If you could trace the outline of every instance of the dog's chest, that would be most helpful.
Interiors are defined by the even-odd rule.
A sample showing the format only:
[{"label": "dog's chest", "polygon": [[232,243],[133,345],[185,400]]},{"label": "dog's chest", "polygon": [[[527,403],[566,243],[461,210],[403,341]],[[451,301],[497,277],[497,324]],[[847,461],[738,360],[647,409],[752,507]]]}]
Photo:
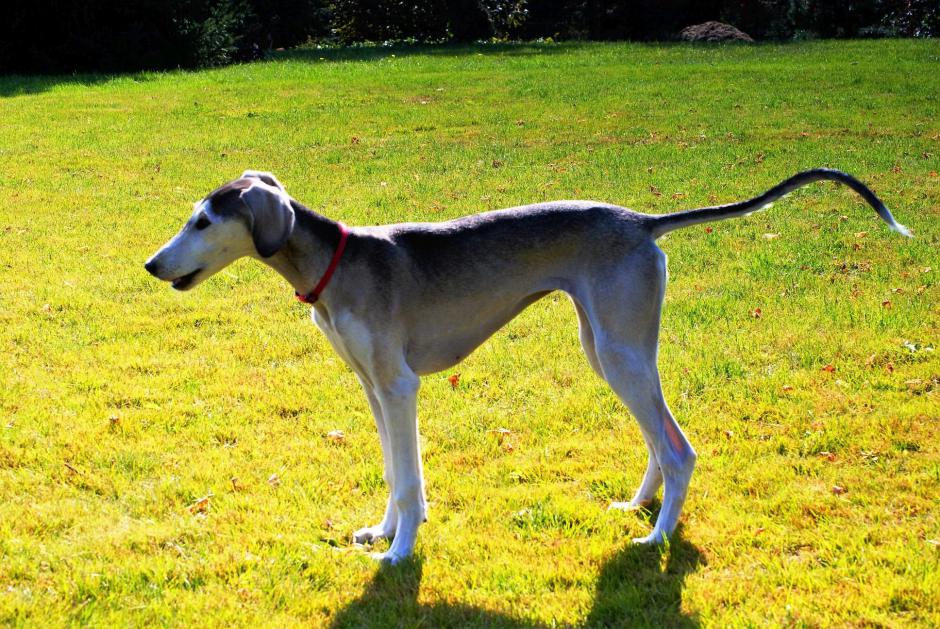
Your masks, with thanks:
[{"label": "dog's chest", "polygon": [[330,318],[320,315],[315,308],[311,310],[311,317],[314,323],[324,334],[334,349],[347,364],[360,375],[366,375],[371,371],[367,369],[370,355],[371,339],[367,329],[364,325],[347,316],[343,317]]}]

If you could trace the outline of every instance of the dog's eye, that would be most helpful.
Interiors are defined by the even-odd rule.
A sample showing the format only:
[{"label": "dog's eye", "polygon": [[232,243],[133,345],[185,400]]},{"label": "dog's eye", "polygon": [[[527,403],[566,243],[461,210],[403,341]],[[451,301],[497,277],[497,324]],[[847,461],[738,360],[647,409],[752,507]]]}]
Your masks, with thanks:
[{"label": "dog's eye", "polygon": [[204,216],[200,216],[195,225],[196,230],[202,230],[208,227],[212,223],[208,218]]}]

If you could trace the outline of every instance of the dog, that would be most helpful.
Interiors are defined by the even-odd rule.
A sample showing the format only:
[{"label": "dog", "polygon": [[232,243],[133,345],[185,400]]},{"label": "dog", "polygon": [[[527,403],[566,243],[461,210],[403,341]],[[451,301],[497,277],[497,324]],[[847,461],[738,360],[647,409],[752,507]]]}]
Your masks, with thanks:
[{"label": "dog", "polygon": [[311,211],[292,198],[272,173],[249,170],[199,201],[183,229],[145,263],[146,270],[181,292],[192,288],[241,257],[257,258],[281,274],[294,287],[297,298],[312,305],[312,319],[360,381],[375,419],[384,457],[384,477],[390,493],[382,522],[356,531],[352,539],[359,544],[390,538],[388,551],[373,556],[391,564],[412,555],[419,526],[428,518],[416,415],[419,376],[452,368],[530,304],[555,290],[568,293],[578,316],[580,341],[591,368],[610,385],[638,421],[649,455],[647,469],[631,501],[611,503],[612,509],[633,509],[649,504],[663,485],[662,506],[651,533],[635,543],[661,543],[675,531],[697,456],[664,401],[657,364],[661,310],[667,278],[666,257],[655,241],[670,231],[705,222],[744,216],[813,181],[832,180],[849,186],[874,208],[892,230],[911,236],[870,189],[847,173],[827,168],[803,171],[748,201],[663,215],[643,215],[615,205],[586,201],[557,201],[488,212],[439,223],[412,223],[350,228]]}]

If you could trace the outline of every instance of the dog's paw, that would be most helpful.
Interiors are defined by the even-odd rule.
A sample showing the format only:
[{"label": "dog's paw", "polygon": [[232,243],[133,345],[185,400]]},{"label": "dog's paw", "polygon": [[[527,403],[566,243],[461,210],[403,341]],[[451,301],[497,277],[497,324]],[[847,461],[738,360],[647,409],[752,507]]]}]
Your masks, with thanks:
[{"label": "dog's paw", "polygon": [[383,539],[391,539],[394,535],[394,530],[388,531],[382,524],[365,527],[354,532],[353,537],[353,542],[359,544],[370,544]]},{"label": "dog's paw", "polygon": [[631,511],[635,511],[647,508],[651,503],[651,501],[637,501],[633,500],[628,502],[611,502],[608,507],[608,510]]},{"label": "dog's paw", "polygon": [[633,538],[632,543],[640,545],[650,545],[648,546],[659,545],[664,543],[668,540],[663,533],[659,532],[655,530],[648,536],[639,538]]},{"label": "dog's paw", "polygon": [[372,559],[385,565],[395,565],[406,559],[407,557],[388,551],[390,552],[378,553],[371,553],[370,556]]}]

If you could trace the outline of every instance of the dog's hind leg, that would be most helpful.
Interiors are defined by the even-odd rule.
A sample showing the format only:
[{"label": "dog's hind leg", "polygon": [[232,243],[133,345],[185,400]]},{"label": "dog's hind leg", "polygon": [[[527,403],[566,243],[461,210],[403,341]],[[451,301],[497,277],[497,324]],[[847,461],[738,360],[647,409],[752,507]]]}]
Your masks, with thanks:
[{"label": "dog's hind leg", "polygon": [[584,308],[574,296],[570,296],[578,317],[579,329],[579,338],[584,352],[589,364],[596,373],[602,378],[604,378],[603,372],[600,365],[595,346],[595,339],[589,315]]},{"label": "dog's hind leg", "polygon": [[382,448],[384,469],[383,476],[390,493],[384,516],[379,524],[362,528],[353,533],[353,542],[358,543],[370,543],[377,540],[390,538],[394,536],[398,519],[398,511],[393,498],[394,494],[394,477],[392,473],[392,456],[386,424],[380,403],[370,383],[360,377],[360,382],[366,394],[370,408],[374,417]]},{"label": "dog's hind leg", "polygon": [[654,449],[649,437],[643,431],[643,437],[647,447],[648,455],[648,464],[641,483],[632,499],[628,502],[611,502],[608,508],[618,510],[634,510],[647,507],[651,504],[663,482],[663,474]]},{"label": "dog's hind leg", "polygon": [[[663,476],[653,447],[649,436],[643,431],[644,440],[647,446],[649,458],[648,465],[642,481],[633,499],[629,502],[613,502],[609,505],[611,509],[630,510],[648,506],[655,497],[663,482]],[[575,297],[571,296],[578,317],[579,327],[579,336],[583,350],[591,367],[601,378],[605,378],[597,353],[593,331],[589,315]]]},{"label": "dog's hind leg", "polygon": [[663,398],[658,373],[654,362],[655,356],[642,349],[610,341],[599,349],[599,357],[608,382],[636,418],[652,450],[646,476],[633,502],[639,502],[651,497],[659,477],[656,468],[660,469],[664,485],[663,504],[653,530],[648,537],[634,540],[638,542],[661,542],[674,531],[686,497],[689,483],[695,464],[696,454],[674,419]]},{"label": "dog's hind leg", "polygon": [[588,311],[595,324],[595,348],[605,379],[637,419],[651,454],[647,472],[634,500],[641,501],[651,498],[658,486],[660,472],[664,485],[663,504],[653,530],[649,536],[634,541],[660,543],[674,531],[684,503],[696,459],[696,454],[673,417],[664,399],[657,364],[657,352],[661,307],[665,291],[666,276],[665,255],[654,245],[648,249],[638,250],[605,280],[595,282]]}]

